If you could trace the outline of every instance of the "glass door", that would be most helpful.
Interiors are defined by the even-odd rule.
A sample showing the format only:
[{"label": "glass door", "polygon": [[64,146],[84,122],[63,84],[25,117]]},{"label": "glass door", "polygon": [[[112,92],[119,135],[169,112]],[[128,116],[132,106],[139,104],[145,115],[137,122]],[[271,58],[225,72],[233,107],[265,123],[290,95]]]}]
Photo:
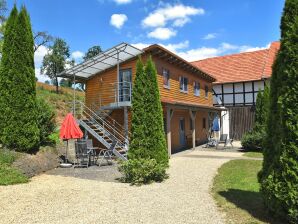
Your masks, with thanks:
[{"label": "glass door", "polygon": [[119,102],[123,102],[130,101],[131,99],[131,90],[132,74],[131,69],[127,69],[125,70],[120,70],[119,77],[119,92],[118,94],[119,98]]},{"label": "glass door", "polygon": [[186,144],[185,133],[185,120],[184,118],[180,118],[179,125],[179,137],[180,145],[184,146]]}]

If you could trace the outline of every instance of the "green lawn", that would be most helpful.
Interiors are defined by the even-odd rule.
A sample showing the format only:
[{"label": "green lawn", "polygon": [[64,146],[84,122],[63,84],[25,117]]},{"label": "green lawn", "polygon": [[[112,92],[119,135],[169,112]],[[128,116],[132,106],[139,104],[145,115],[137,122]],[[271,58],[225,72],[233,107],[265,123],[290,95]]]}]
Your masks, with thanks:
[{"label": "green lawn", "polygon": [[0,148],[0,185],[9,185],[13,184],[24,183],[28,182],[28,178],[25,176],[18,170],[12,167],[11,166],[11,165],[16,158],[17,156],[17,154],[13,152],[7,151],[9,150],[4,150]]},{"label": "green lawn", "polygon": [[246,152],[246,154],[245,152],[243,156],[255,158],[263,158],[263,153],[261,152]]},{"label": "green lawn", "polygon": [[261,168],[262,161],[252,160],[232,160],[221,167],[218,171],[218,173],[214,180],[212,191],[213,195],[216,200],[218,205],[226,214],[227,222],[230,223],[244,224],[249,223],[283,223],[281,222],[272,220],[265,211],[262,198],[259,189],[259,184],[257,180],[257,174]]}]

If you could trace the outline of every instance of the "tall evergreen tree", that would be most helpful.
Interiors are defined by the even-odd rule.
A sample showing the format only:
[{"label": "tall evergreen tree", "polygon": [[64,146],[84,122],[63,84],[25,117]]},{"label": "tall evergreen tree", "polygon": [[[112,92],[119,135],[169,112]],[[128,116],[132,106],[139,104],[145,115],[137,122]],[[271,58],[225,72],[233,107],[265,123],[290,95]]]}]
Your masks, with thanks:
[{"label": "tall evergreen tree", "polygon": [[1,143],[4,129],[7,125],[8,117],[11,113],[10,100],[10,91],[9,87],[10,87],[12,81],[14,62],[14,56],[16,47],[17,42],[16,24],[18,16],[18,9],[14,6],[6,23],[6,27],[4,35],[6,37],[3,41],[3,52],[1,60],[0,75],[0,118],[1,122],[0,123],[0,139]]},{"label": "tall evergreen tree", "polygon": [[285,217],[292,223],[298,223],[298,127],[297,123],[298,119],[298,25],[298,0],[286,0],[281,23],[281,46],[275,62],[273,66],[273,72],[271,80],[270,97],[270,105],[267,126],[267,136],[265,144],[263,168],[260,174],[261,191],[268,209],[277,215]]},{"label": "tall evergreen tree", "polygon": [[129,158],[155,159],[160,165],[168,166],[168,157],[164,132],[163,115],[157,79],[157,73],[153,62],[151,56],[147,61],[145,69],[139,60],[137,64],[137,72],[133,88],[132,125],[132,140],[129,152]]},{"label": "tall evergreen tree", "polygon": [[39,134],[40,134],[37,123],[36,89],[34,66],[34,44],[30,20],[30,19],[24,6],[22,8],[14,24],[15,28],[15,40],[9,40],[7,36],[4,37],[4,43],[12,41],[13,47],[8,51],[3,51],[3,58],[8,57],[11,63],[2,62],[1,71],[9,80],[7,83],[6,89],[9,93],[8,97],[9,101],[9,105],[7,105],[6,119],[7,121],[2,133],[1,140],[3,144],[11,148],[15,148],[23,151],[27,151],[38,146],[39,142]]}]

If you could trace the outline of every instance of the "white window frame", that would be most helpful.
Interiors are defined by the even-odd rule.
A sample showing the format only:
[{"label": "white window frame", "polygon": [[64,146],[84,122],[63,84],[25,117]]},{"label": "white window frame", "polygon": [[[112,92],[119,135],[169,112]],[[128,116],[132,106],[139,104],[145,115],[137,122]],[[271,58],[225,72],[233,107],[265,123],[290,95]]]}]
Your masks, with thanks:
[{"label": "white window frame", "polygon": [[[170,89],[170,71],[168,69],[162,68],[163,82],[164,89],[165,88]],[[166,77],[167,75],[167,84],[164,84],[164,81]]]},{"label": "white window frame", "polygon": [[188,93],[188,78],[184,76],[180,76],[179,79],[179,84],[180,92],[184,93]]},{"label": "white window frame", "polygon": [[196,81],[194,81],[193,86],[194,84],[193,88],[194,86],[194,95],[196,96],[200,96],[200,82]]}]

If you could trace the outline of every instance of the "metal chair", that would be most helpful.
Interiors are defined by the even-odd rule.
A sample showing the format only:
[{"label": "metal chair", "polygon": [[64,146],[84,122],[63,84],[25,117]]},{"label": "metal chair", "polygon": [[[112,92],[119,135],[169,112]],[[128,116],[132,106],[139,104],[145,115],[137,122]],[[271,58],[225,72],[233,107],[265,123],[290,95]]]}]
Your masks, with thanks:
[{"label": "metal chair", "polygon": [[117,143],[117,141],[113,141],[110,147],[111,148],[101,150],[100,154],[99,152],[99,157],[101,157],[100,163],[97,165],[101,166],[104,159],[105,160],[106,160],[109,165],[112,164],[113,154],[113,150],[115,147]]},{"label": "metal chair", "polygon": [[77,167],[86,167],[88,168],[90,160],[90,152],[88,152],[87,145],[86,141],[79,141],[75,142],[75,153],[76,161],[74,163],[74,168]]},{"label": "metal chair", "polygon": [[93,164],[95,164],[95,158],[97,154],[97,152],[96,152],[99,148],[100,147],[95,147],[94,148],[92,139],[88,139],[86,140],[88,153],[90,153],[91,158],[92,156]]},{"label": "metal chair", "polygon": [[228,145],[226,144],[230,144],[232,147],[233,149],[233,145],[232,142],[233,144],[233,139],[228,139],[227,136],[228,138],[228,134],[222,134],[221,133],[220,138],[217,142],[216,147],[218,150],[218,145],[220,144],[224,144],[224,148]]}]

